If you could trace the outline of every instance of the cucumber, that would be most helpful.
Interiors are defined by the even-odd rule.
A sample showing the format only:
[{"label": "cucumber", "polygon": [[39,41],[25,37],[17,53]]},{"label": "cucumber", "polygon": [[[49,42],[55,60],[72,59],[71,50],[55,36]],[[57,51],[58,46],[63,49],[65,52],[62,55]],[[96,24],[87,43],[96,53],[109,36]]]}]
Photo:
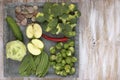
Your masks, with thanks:
[{"label": "cucumber", "polygon": [[20,28],[16,22],[11,16],[7,16],[6,19],[7,23],[11,29],[13,33],[16,38],[17,39],[21,41],[23,41],[23,35],[20,29]]}]

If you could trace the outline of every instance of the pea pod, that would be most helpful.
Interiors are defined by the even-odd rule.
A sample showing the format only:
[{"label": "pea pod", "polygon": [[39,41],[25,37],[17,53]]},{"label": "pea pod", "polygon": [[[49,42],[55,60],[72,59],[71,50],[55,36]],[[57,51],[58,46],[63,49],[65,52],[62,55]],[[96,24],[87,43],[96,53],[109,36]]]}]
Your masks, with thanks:
[{"label": "pea pod", "polygon": [[26,70],[29,65],[28,62],[29,64],[29,57],[31,57],[27,55],[27,57],[26,55],[22,62],[19,68],[19,73],[22,73]]},{"label": "pea pod", "polygon": [[46,68],[46,67],[48,64],[48,57],[47,53],[43,52],[41,55],[41,59],[40,63],[37,68],[36,73],[36,75],[41,76],[42,76],[42,74]]},{"label": "pea pod", "polygon": [[41,76],[42,77],[43,77],[47,74],[50,64],[48,61],[48,65],[47,65],[45,70],[43,72]]}]

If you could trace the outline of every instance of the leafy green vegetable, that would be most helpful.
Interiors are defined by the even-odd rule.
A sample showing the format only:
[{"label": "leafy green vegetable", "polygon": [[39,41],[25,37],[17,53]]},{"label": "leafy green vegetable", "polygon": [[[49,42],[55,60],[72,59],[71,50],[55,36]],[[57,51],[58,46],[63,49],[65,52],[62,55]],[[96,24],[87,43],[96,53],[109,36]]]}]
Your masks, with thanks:
[{"label": "leafy green vegetable", "polygon": [[26,47],[24,43],[18,40],[14,40],[16,41],[11,41],[6,44],[6,57],[12,59],[13,60],[22,61],[22,60],[26,54]]}]

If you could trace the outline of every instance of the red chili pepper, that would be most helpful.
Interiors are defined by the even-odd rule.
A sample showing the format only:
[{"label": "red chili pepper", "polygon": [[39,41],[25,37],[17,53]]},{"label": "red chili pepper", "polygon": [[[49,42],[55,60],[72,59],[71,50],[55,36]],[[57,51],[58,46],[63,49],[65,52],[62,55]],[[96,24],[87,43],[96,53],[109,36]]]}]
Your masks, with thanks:
[{"label": "red chili pepper", "polygon": [[42,37],[48,40],[56,42],[65,42],[69,39],[66,37],[60,38],[56,38],[48,36],[44,34],[42,34]]}]

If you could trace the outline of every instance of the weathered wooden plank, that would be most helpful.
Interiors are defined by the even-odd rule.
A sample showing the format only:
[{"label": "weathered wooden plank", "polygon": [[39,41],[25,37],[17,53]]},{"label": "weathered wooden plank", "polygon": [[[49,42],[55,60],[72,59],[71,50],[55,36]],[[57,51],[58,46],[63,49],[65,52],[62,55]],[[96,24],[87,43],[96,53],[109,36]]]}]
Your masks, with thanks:
[{"label": "weathered wooden plank", "polygon": [[[81,41],[80,48],[80,79],[85,80],[119,80],[120,68],[119,61],[120,54],[119,50],[120,48],[119,44],[118,47],[116,44],[120,43],[120,38],[118,39],[120,32],[120,23],[119,19],[120,19],[118,14],[120,13],[119,7],[120,7],[118,4],[119,4],[119,0],[81,0],[81,5],[82,5],[80,9],[81,9],[82,15],[80,19],[80,43]],[[117,42],[115,41],[118,40]]]},{"label": "weathered wooden plank", "polygon": [[4,2],[0,1],[0,77],[3,78],[3,3]]}]

